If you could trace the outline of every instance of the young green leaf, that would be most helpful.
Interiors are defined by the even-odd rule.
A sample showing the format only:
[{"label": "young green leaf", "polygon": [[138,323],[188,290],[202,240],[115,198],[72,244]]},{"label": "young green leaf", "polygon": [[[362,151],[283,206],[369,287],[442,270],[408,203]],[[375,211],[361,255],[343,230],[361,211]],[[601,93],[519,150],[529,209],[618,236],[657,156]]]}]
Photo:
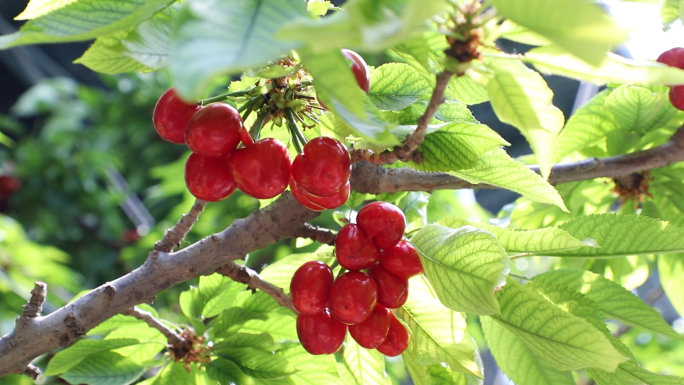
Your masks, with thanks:
[{"label": "young green leaf", "polygon": [[455,312],[444,307],[431,289],[425,277],[421,275],[410,279],[409,284],[410,289],[407,301],[397,312],[397,316],[407,324],[411,331],[412,345],[409,353],[420,365],[428,365],[445,363],[450,371],[468,373],[480,378],[484,377],[483,372],[477,363],[480,361],[475,344],[468,331],[465,318],[462,313]]},{"label": "young green leaf", "polygon": [[295,367],[285,359],[272,353],[249,347],[241,348],[224,348],[218,353],[222,357],[231,360],[246,374],[252,377],[262,379],[276,379],[286,377],[296,372]]},{"label": "young green leaf", "polygon": [[77,0],[30,0],[28,4],[22,13],[15,17],[14,20],[29,20],[41,16],[75,1]]},{"label": "young green leaf", "polygon": [[481,316],[480,319],[487,344],[498,365],[507,376],[516,383],[523,384],[552,385],[575,385],[571,372],[558,370],[527,346],[514,334],[505,327],[486,316]]},{"label": "young green leaf", "polygon": [[574,250],[552,251],[545,254],[549,256],[557,256],[581,258],[613,258],[634,255],[684,252],[684,229],[662,221],[642,216],[607,214],[594,214],[573,219],[559,226],[559,228],[566,231],[578,239],[592,238],[601,246],[600,248],[584,247]]},{"label": "young green leaf", "polygon": [[180,13],[181,7],[179,3],[175,3],[140,24],[122,40],[122,45],[127,49],[123,54],[141,63],[150,68],[159,69],[167,66],[171,47],[171,40],[172,30]]},{"label": "young green leaf", "polygon": [[98,38],[84,53],[83,55],[74,61],[74,63],[83,65],[94,71],[109,74],[113,74],[136,71],[148,72],[152,70],[139,62],[125,55],[126,50],[121,43],[121,38],[127,35],[128,31],[122,31],[110,35]]},{"label": "young green leaf", "polygon": [[513,159],[501,148],[494,148],[482,155],[473,168],[465,170],[448,172],[452,175],[473,183],[483,183],[502,187],[521,194],[525,197],[536,202],[550,204],[557,206],[564,211],[568,211],[562,199],[554,187],[552,186],[538,174],[530,170],[527,166]]},{"label": "young green leaf", "polygon": [[641,87],[629,85],[623,85],[614,90],[610,94],[606,100],[605,106],[614,116],[619,128],[626,131],[641,133],[647,132],[649,128],[653,125],[653,121],[665,110],[673,110],[666,93],[654,92],[648,89]]},{"label": "young green leaf", "polygon": [[665,30],[668,30],[674,22],[680,19],[680,0],[664,0],[661,4],[660,12],[661,20]]},{"label": "young green leaf", "polygon": [[353,376],[357,385],[391,385],[392,381],[385,372],[385,360],[383,354],[374,349],[370,350],[361,347],[348,333],[345,343],[343,354],[342,354],[344,363]]},{"label": "young green leaf", "polygon": [[206,369],[208,375],[212,380],[216,381],[220,384],[235,384],[256,385],[255,380],[241,371],[238,365],[233,362],[234,361],[227,360],[221,357],[217,357],[216,359],[207,364]]},{"label": "young green leaf", "polygon": [[[431,48],[425,35],[423,34],[407,40],[393,47],[393,50],[402,52],[409,55],[427,71],[431,71],[429,60],[428,62],[431,52]],[[436,35],[439,36],[439,34],[434,34],[433,32],[432,36]]]},{"label": "young green leaf", "polygon": [[84,41],[131,28],[160,11],[174,1],[172,0],[80,0],[61,7],[28,22],[22,26],[18,32],[0,37],[0,49],[6,49],[13,46],[31,44]]},{"label": "young green leaf", "polygon": [[494,42],[496,39],[501,38],[529,45],[538,46],[545,46],[551,44],[549,40],[538,34],[509,20],[505,20],[503,23],[499,24],[495,30],[489,35],[485,36],[485,40],[489,42]]},{"label": "young green leaf", "polygon": [[456,229],[465,226],[471,226],[483,229],[493,234],[509,254],[531,253],[544,255],[546,251],[576,249],[588,245],[564,231],[560,229],[551,227],[532,230],[518,230],[503,228],[485,223],[475,223],[467,221],[456,216],[441,218],[436,224]]},{"label": "young green leaf", "polygon": [[285,42],[275,38],[274,33],[283,24],[300,16],[309,17],[305,3],[295,0],[262,0],[245,2],[238,0],[219,1],[211,0],[199,0],[187,3],[187,8],[173,37],[169,65],[179,93],[189,99],[200,97],[211,80],[217,76],[227,74],[238,74],[248,68],[257,68],[288,54],[290,50],[297,48],[301,43],[293,41]]},{"label": "young green leaf", "polygon": [[[199,370],[199,366],[195,363],[189,365],[190,371],[186,371],[184,363],[180,362],[169,361],[165,366],[161,368],[155,376],[138,384],[143,385],[214,385],[211,381],[211,377],[203,370]],[[253,385],[253,383],[247,382],[240,382],[240,384]],[[249,377],[245,376],[246,379],[252,379]],[[224,382],[227,384],[231,382]]]},{"label": "young green leaf", "polygon": [[57,353],[49,362],[44,374],[46,376],[51,376],[63,373],[79,363],[88,356],[94,354],[125,346],[135,345],[140,343],[136,338],[122,338],[120,339],[99,340],[83,339],[78,341],[68,348]]},{"label": "young green leaf", "polygon": [[116,348],[111,350],[117,353],[132,360],[143,366],[145,362],[155,357],[159,352],[163,350],[168,342],[167,338],[158,330],[150,327],[146,324],[138,324],[136,325],[115,329],[106,336],[105,340],[128,338],[136,338],[139,342],[139,344]]},{"label": "young green leaf", "polygon": [[125,357],[113,352],[100,352],[89,356],[78,364],[69,369],[69,371],[60,376],[71,384],[79,384],[83,383],[95,385],[122,385],[129,384],[136,380],[145,372],[146,368]]},{"label": "young green leaf", "polygon": [[190,288],[180,294],[179,299],[179,303],[183,314],[190,318],[195,318],[200,319],[204,305],[204,300],[202,295],[200,291],[197,287],[190,286]]},{"label": "young green leaf", "polygon": [[371,68],[371,78],[369,96],[377,108],[385,110],[399,111],[418,101],[429,101],[432,94],[433,89],[432,85],[413,68],[407,64],[401,63],[388,63],[376,68]]},{"label": "young green leaf", "polygon": [[289,377],[296,385],[323,384],[338,384],[346,383],[341,380],[338,373],[334,355],[312,355],[305,351],[301,344],[291,343],[290,346],[278,351],[276,354],[288,360],[294,366],[297,371]]},{"label": "young green leaf", "polygon": [[249,347],[271,352],[279,349],[280,345],[275,343],[272,337],[267,333],[256,334],[242,333],[237,333],[213,345],[213,351],[219,352],[223,349],[236,348]]},{"label": "young green leaf", "polygon": [[493,0],[492,4],[496,7],[498,14],[530,30],[539,34],[585,61],[595,66],[600,64],[605,54],[611,46],[622,42],[628,39],[627,31],[619,26],[599,5],[589,2],[578,2],[574,0],[561,0],[550,2],[543,0]]},{"label": "young green leaf", "polygon": [[680,69],[652,61],[637,61],[625,58],[609,52],[599,66],[592,66],[557,46],[551,46],[535,48],[527,52],[524,57],[524,61],[533,64],[540,72],[573,78],[590,82],[599,85],[604,85],[611,82],[622,83],[627,83],[644,86],[655,85],[680,84],[684,83],[684,71]]},{"label": "young green leaf", "polygon": [[439,364],[426,365],[422,364],[417,361],[419,357],[411,351],[406,350],[402,355],[404,362],[414,384],[417,385],[468,385],[468,379],[466,374],[455,372]]},{"label": "young green leaf", "polygon": [[671,338],[684,340],[684,336],[678,334],[664,321],[658,312],[649,306],[636,296],[618,284],[607,279],[600,275],[588,271],[574,270],[559,270],[548,272],[534,277],[533,280],[541,280],[560,284],[582,293],[588,298],[596,302],[601,311],[609,318],[615,319],[624,324],[665,335]]},{"label": "young green leaf", "polygon": [[508,123],[518,128],[526,138],[533,150],[540,167],[542,177],[547,178],[555,157],[556,139],[564,123],[563,112],[552,104],[553,93],[540,74],[527,68],[519,59],[492,59],[486,63],[488,68],[494,71],[494,77],[489,82],[487,87],[492,106],[498,118],[503,122]]},{"label": "young green leaf", "polygon": [[206,318],[213,317],[219,314],[224,310],[232,306],[235,299],[238,294],[247,288],[244,284],[238,283],[225,276],[216,273],[209,276],[201,276],[199,280],[199,291],[203,300],[204,304],[201,314]]},{"label": "young green leaf", "polygon": [[626,360],[611,344],[604,334],[587,321],[560,309],[542,296],[509,279],[503,291],[498,297],[501,308],[501,314],[492,318],[518,337],[524,344],[534,352],[544,357],[556,370],[575,370],[587,367],[596,367],[611,371],[615,370],[620,363]]},{"label": "young green leaf", "polygon": [[233,307],[224,311],[214,320],[212,330],[213,338],[226,337],[237,332],[247,321],[254,320],[266,320],[269,318],[266,314],[248,311],[239,307]]},{"label": "young green leaf", "polygon": [[492,234],[486,231],[472,227],[463,227],[458,230],[432,224],[419,231],[411,240],[419,252],[425,272],[440,301],[447,307],[456,311],[487,315],[499,313],[499,305],[494,296],[494,289],[504,284],[505,278],[509,271],[510,261],[505,251]]},{"label": "young green leaf", "polygon": [[684,296],[681,294],[684,293],[684,280],[681,279],[684,275],[684,254],[673,254],[669,255],[662,255],[658,256],[658,270],[661,284],[664,290],[674,307],[680,315],[684,315]]}]

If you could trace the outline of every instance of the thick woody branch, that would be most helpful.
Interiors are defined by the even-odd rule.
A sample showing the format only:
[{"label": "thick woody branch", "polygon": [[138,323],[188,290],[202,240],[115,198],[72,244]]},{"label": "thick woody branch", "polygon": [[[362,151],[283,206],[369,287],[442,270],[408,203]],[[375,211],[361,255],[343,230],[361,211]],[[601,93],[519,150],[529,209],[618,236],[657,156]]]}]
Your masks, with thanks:
[{"label": "thick woody branch", "polygon": [[262,279],[257,272],[245,266],[230,262],[220,267],[216,272],[228,277],[238,282],[246,284],[250,289],[255,290],[260,289],[272,297],[282,306],[292,310],[296,315],[298,312],[294,307],[291,298],[285,293],[283,289],[276,286]]},{"label": "thick woody branch", "polygon": [[398,161],[413,161],[420,164],[423,160],[422,154],[415,152],[419,145],[423,142],[427,129],[429,123],[444,100],[444,93],[449,81],[454,74],[448,71],[444,71],[436,76],[436,84],[426,110],[418,119],[416,130],[407,136],[403,145],[394,147],[393,151],[387,151],[377,154],[370,150],[364,149],[356,149],[351,151],[352,162],[364,161],[375,164],[392,164]]},{"label": "thick woody branch", "polygon": [[166,337],[169,344],[169,348],[175,357],[183,358],[192,347],[192,342],[182,337],[173,330],[162,323],[154,317],[152,313],[143,310],[136,307],[133,307],[122,312],[121,314],[131,316],[143,321],[153,328],[158,330]]},{"label": "thick woody branch", "polygon": [[207,202],[197,199],[188,214],[183,214],[182,218],[175,224],[172,228],[168,229],[162,240],[155,243],[154,250],[156,251],[171,252],[175,247],[179,246],[181,242],[193,227],[194,223],[198,220],[199,216],[206,206]]},{"label": "thick woody branch", "polygon": [[42,282],[35,282],[34,288],[31,292],[31,296],[28,303],[24,305],[22,310],[21,317],[28,318],[32,318],[39,317],[42,312],[43,303],[45,302],[47,293],[47,284]]},{"label": "thick woody branch", "polygon": [[306,222],[299,230],[295,232],[294,236],[302,238],[308,238],[323,244],[334,245],[336,234],[331,231],[331,230],[312,225]]}]

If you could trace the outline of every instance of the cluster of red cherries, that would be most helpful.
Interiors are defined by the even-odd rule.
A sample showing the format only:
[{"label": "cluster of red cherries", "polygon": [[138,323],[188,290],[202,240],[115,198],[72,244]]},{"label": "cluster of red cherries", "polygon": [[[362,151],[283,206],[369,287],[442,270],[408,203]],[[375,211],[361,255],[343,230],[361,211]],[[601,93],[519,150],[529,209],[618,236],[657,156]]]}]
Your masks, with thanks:
[{"label": "cluster of red cherries", "polygon": [[389,203],[378,201],[367,205],[358,212],[356,224],[347,224],[338,233],[335,242],[335,251],[338,264],[348,270],[334,279],[332,269],[322,261],[311,261],[304,264],[296,271],[291,282],[290,291],[294,307],[300,312],[297,319],[297,331],[301,343],[308,352],[315,355],[335,353],[342,345],[348,330],[357,343],[367,349],[375,349],[388,356],[398,356],[408,347],[410,336],[404,325],[396,319],[390,309],[398,308],[404,304],[408,295],[408,279],[412,276],[422,273],[423,269],[417,250],[409,243],[401,240],[406,226],[405,216],[399,208]]},{"label": "cluster of red cherries", "polygon": [[[202,106],[183,102],[173,88],[166,91],[156,104],[153,115],[153,123],[160,136],[167,141],[178,144],[186,144],[192,152],[185,166],[185,181],[190,192],[196,197],[205,201],[214,202],[227,198],[238,188],[248,195],[260,199],[268,199],[279,195],[290,185],[293,194],[300,203],[313,210],[319,211],[336,208],[345,203],[350,193],[351,158],[346,147],[336,139],[324,137],[314,138],[305,145],[302,153],[291,162],[287,147],[280,141],[274,138],[266,138],[255,142],[244,127],[238,111],[230,104],[217,102]],[[243,147],[237,148],[241,142]]]},{"label": "cluster of red cherries", "polygon": [[[684,69],[684,48],[676,47],[663,53],[657,58],[657,62],[659,62],[669,66],[681,69]],[[671,86],[669,93],[669,99],[674,107],[680,110],[684,110],[684,85],[677,86]]]}]

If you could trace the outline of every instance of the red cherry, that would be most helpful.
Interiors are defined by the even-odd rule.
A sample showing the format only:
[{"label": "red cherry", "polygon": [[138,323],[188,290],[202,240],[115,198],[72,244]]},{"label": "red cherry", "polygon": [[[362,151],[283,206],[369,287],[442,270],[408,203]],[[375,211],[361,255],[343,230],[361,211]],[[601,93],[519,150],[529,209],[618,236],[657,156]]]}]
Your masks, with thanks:
[{"label": "red cherry", "polygon": [[243,129],[242,120],[237,110],[229,104],[223,103],[213,103],[208,105],[193,115],[187,125],[185,133],[185,141],[191,151],[200,155],[213,156],[217,156],[228,155],[236,148],[240,141],[241,133]]},{"label": "red cherry", "polygon": [[394,275],[379,265],[374,265],[369,269],[368,273],[376,282],[378,289],[378,304],[391,309],[398,308],[406,302],[408,294],[408,281],[400,278]]},{"label": "red cherry", "polygon": [[330,290],[329,305],[330,311],[335,318],[344,323],[349,324],[356,324],[361,322],[368,318],[376,304],[377,300],[377,286],[374,280],[366,274],[356,271],[352,271],[344,274],[338,277],[333,284]]},{"label": "red cherry", "polygon": [[309,194],[305,191],[291,178],[290,185],[291,191],[294,197],[304,206],[314,211],[322,211],[326,209],[334,209],[344,204],[349,199],[350,193],[350,183],[348,182],[338,192],[331,196],[327,197],[317,197]]},{"label": "red cherry", "polygon": [[354,51],[346,49],[341,49],[343,55],[352,62],[352,71],[360,88],[367,93],[369,92],[370,82],[370,71],[368,66],[364,59],[360,55]]},{"label": "red cherry", "polygon": [[368,237],[373,239],[380,249],[387,250],[391,248],[399,242],[404,233],[406,223],[406,219],[402,211],[396,205],[381,201],[376,201],[367,205],[360,210],[357,215],[357,223],[363,230]]},{"label": "red cherry", "polygon": [[171,88],[166,91],[156,103],[153,113],[153,125],[160,136],[165,140],[172,143],[181,144],[185,144],[185,130],[188,122],[195,113],[203,107],[193,103],[187,103],[180,98],[175,92],[175,88]]},{"label": "red cherry", "polygon": [[386,338],[388,333],[391,319],[390,316],[391,312],[386,308],[378,304],[377,304],[370,316],[364,321],[355,325],[349,326],[349,331],[352,337],[364,348],[371,349],[377,348]]},{"label": "red cherry", "polygon": [[230,169],[237,185],[245,194],[260,199],[267,199],[275,197],[285,190],[290,179],[290,170],[291,166],[289,153],[285,145],[275,138],[267,138],[256,142],[252,146],[235,150],[231,155]]},{"label": "red cherry", "polygon": [[404,241],[399,241],[395,246],[383,252],[380,257],[380,265],[388,271],[402,279],[406,280],[415,275],[423,273],[424,271],[418,252],[412,244]]},{"label": "red cherry", "polygon": [[346,269],[354,271],[364,269],[372,266],[380,259],[380,251],[371,239],[367,237],[358,225],[354,224],[347,224],[340,229],[335,240],[335,251],[339,264]]},{"label": "red cherry", "polygon": [[328,354],[333,354],[339,349],[344,341],[347,330],[347,325],[335,319],[327,309],[323,311],[312,315],[302,314],[298,315],[297,320],[297,333],[302,346],[310,353],[315,355]]},{"label": "red cherry", "polygon": [[387,356],[396,356],[405,351],[408,346],[410,340],[410,336],[406,328],[395,318],[393,314],[390,314],[390,325],[387,337],[376,349]]},{"label": "red cherry", "polygon": [[659,62],[669,66],[684,69],[684,48],[676,47],[664,52],[657,58],[657,62]]},{"label": "red cherry", "polygon": [[334,280],[332,271],[328,265],[320,261],[311,261],[305,263],[297,269],[291,281],[290,292],[294,307],[302,314],[314,314],[322,312],[326,308],[328,300],[330,288]]},{"label": "red cherry", "polygon": [[254,140],[253,139],[250,135],[248,130],[246,130],[243,126],[243,128],[240,132],[240,134],[241,140],[245,147],[249,147],[253,145],[254,144]]},{"label": "red cherry", "polygon": [[672,86],[669,92],[669,99],[674,107],[680,110],[684,110],[684,86]]},{"label": "red cherry", "polygon": [[351,159],[347,148],[341,143],[335,139],[326,137],[317,137],[308,142],[304,147],[303,152],[296,157],[292,164],[292,177],[301,188],[311,195],[319,197],[328,197],[338,192],[348,181],[351,174]]},{"label": "red cherry", "polygon": [[310,198],[311,196],[306,194],[299,188],[294,180],[290,179],[290,186],[291,192],[294,198],[301,204],[309,209],[313,211],[322,211],[326,210],[326,208],[316,204],[311,201]]},{"label": "red cherry", "polygon": [[185,170],[185,180],[189,191],[197,198],[209,202],[215,202],[224,199],[234,192],[237,187],[232,175],[229,170],[230,156],[214,157],[208,157],[192,153],[187,160]]}]

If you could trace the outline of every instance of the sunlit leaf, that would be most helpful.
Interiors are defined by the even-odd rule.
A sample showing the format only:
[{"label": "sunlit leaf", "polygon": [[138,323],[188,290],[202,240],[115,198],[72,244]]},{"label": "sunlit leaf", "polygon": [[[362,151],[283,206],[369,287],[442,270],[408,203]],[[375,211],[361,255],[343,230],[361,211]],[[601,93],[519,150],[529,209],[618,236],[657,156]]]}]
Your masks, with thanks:
[{"label": "sunlit leaf", "polygon": [[146,368],[125,357],[113,352],[100,352],[89,356],[84,360],[73,367],[66,373],[60,376],[72,384],[109,385],[126,385],[131,383],[141,376],[145,372]]},{"label": "sunlit leaf", "polygon": [[680,254],[664,255],[658,256],[658,270],[661,284],[670,301],[680,315],[684,315],[684,280],[682,279],[684,272],[684,254]]},{"label": "sunlit leaf", "polygon": [[389,385],[393,382],[385,372],[385,362],[384,355],[375,349],[371,350],[362,347],[348,334],[346,340],[343,353],[342,353],[345,366],[347,367],[358,385]]},{"label": "sunlit leaf", "polygon": [[57,353],[49,362],[44,374],[46,376],[51,376],[63,373],[79,363],[89,355],[125,346],[134,345],[139,343],[138,339],[130,338],[123,338],[119,339],[100,340],[84,339],[78,341],[68,348]]}]

